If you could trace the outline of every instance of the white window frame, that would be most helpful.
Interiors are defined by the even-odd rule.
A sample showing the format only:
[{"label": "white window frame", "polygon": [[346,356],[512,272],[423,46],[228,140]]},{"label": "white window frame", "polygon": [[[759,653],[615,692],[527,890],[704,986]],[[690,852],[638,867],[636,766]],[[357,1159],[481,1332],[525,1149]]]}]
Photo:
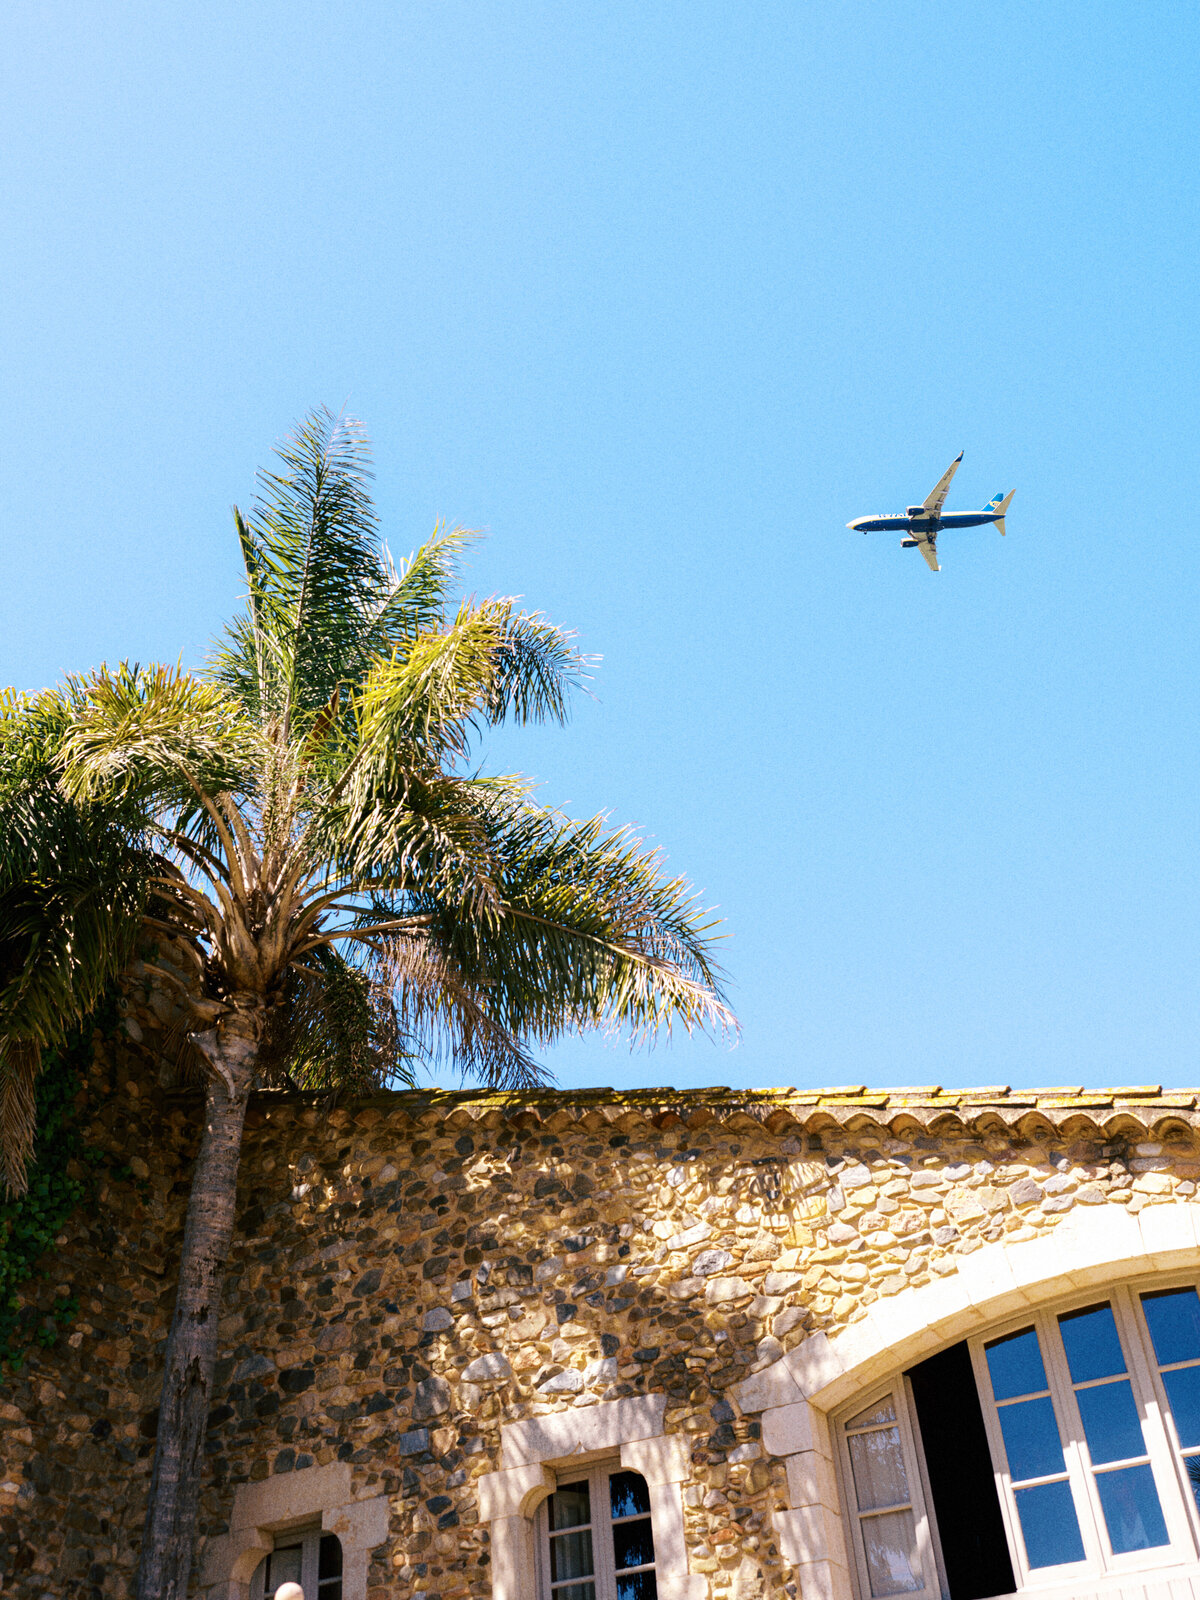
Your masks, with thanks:
[{"label": "white window frame", "polygon": [[[1186,1452],[1180,1443],[1158,1359],[1141,1306],[1141,1294],[1190,1288],[1200,1294],[1200,1285],[1194,1275],[1158,1278],[1130,1285],[1130,1296],[1138,1308],[1137,1325],[1144,1359],[1151,1376],[1155,1398],[1161,1412],[1161,1419],[1169,1439],[1184,1502],[1188,1512],[1194,1536],[1200,1549],[1200,1490],[1194,1490],[1187,1473],[1188,1461],[1200,1461],[1200,1445],[1187,1446]],[[1199,1363],[1191,1362],[1167,1364],[1171,1369]]]},{"label": "white window frame", "polygon": [[866,1600],[873,1600],[861,1528],[863,1516],[859,1511],[850,1456],[847,1427],[856,1416],[891,1399],[901,1440],[901,1452],[908,1484],[923,1585],[920,1589],[902,1591],[892,1600],[941,1600],[944,1589],[941,1564],[926,1493],[923,1453],[916,1447],[915,1413],[906,1381],[899,1374],[891,1382],[856,1398],[836,1419],[837,1465],[842,1503],[847,1508],[846,1533],[859,1593]]},{"label": "white window frame", "polygon": [[[615,1474],[637,1470],[622,1465],[619,1457],[614,1456],[600,1462],[578,1467],[562,1466],[555,1471],[555,1489],[586,1481],[589,1492],[594,1573],[591,1579],[581,1577],[577,1582],[594,1582],[595,1600],[617,1600],[613,1528],[628,1520],[649,1520],[653,1539],[656,1533],[652,1504],[649,1511],[628,1519],[614,1519],[611,1514],[609,1479]],[[540,1600],[553,1600],[549,1555],[550,1540],[549,1517],[549,1496],[538,1506],[535,1517],[537,1587]],[[658,1546],[655,1542],[655,1562],[629,1571],[654,1570],[657,1579]]]},{"label": "white window frame", "polygon": [[337,1537],[324,1530],[318,1523],[308,1527],[277,1533],[274,1539],[274,1549],[264,1556],[256,1569],[250,1584],[250,1600],[264,1600],[266,1576],[269,1562],[276,1551],[299,1546],[301,1550],[301,1571],[300,1584],[306,1600],[327,1600],[336,1581],[340,1594],[344,1594],[344,1574],[345,1562],[343,1549],[343,1572],[335,1579],[326,1579],[323,1584],[318,1580],[320,1543],[324,1537]]},{"label": "white window frame", "polygon": [[[1192,1272],[1155,1274],[1118,1284],[1103,1284],[1004,1319],[967,1338],[984,1421],[1017,1594],[1067,1590],[1081,1581],[1107,1589],[1137,1574],[1196,1568],[1200,1562],[1200,1504],[1187,1477],[1187,1460],[1200,1460],[1200,1446],[1189,1446],[1187,1456],[1180,1445],[1140,1298],[1143,1293],[1189,1288],[1200,1293],[1200,1278]],[[1114,1556],[1111,1549],[1058,1325],[1058,1317],[1104,1303],[1112,1306],[1169,1540],[1164,1546]],[[1036,1328],[1063,1445],[1067,1474],[1086,1554],[1081,1562],[1031,1570],[1027,1563],[984,1351],[986,1344],[1029,1327]],[[872,1600],[845,1426],[854,1417],[890,1396],[896,1409],[925,1588],[907,1592],[901,1600],[942,1600],[948,1592],[911,1387],[902,1374],[864,1391],[832,1414],[835,1468],[854,1590],[861,1600]]]},{"label": "white window frame", "polygon": [[[1177,1454],[1165,1427],[1155,1377],[1146,1358],[1142,1316],[1132,1303],[1141,1284],[1134,1289],[1119,1285],[1074,1296],[1047,1309],[1007,1320],[968,1340],[992,1457],[995,1479],[1018,1586],[1021,1590],[1051,1588],[1073,1580],[1125,1575],[1197,1561],[1196,1527],[1182,1496]],[[1122,1554],[1112,1553],[1069,1370],[1058,1329],[1058,1317],[1102,1303],[1112,1307],[1168,1536],[1166,1545]],[[1031,1570],[1026,1559],[984,1347],[995,1340],[1030,1327],[1035,1327],[1063,1445],[1064,1458],[1084,1549],[1083,1561]],[[1173,1286],[1155,1281],[1154,1288]]]}]

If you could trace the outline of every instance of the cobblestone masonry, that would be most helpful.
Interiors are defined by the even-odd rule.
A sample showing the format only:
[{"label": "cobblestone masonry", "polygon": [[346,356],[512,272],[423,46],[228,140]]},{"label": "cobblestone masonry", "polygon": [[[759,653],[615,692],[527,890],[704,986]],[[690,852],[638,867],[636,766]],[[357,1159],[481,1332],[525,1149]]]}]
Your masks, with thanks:
[{"label": "cobblestone masonry", "polygon": [[[489,1596],[489,1532],[479,1521],[475,1480],[499,1467],[500,1424],[621,1396],[665,1394],[665,1431],[687,1438],[692,1473],[683,1490],[690,1569],[732,1600],[796,1591],[770,1519],[788,1504],[784,1464],[763,1454],[758,1421],[739,1414],[728,1391],[816,1330],[840,1330],[876,1301],[948,1274],[989,1240],[1035,1238],[1076,1207],[1144,1208],[1194,1194],[1200,1171],[1197,1098],[1144,1087],[1086,1096],[1079,1089],[945,1094],[935,1091],[597,1092],[493,1096],[394,1093],[329,1108],[298,1095],[262,1094],[248,1117],[238,1233],[226,1289],[202,1518],[206,1536],[225,1533],[236,1485],[335,1461],[350,1462],[356,1493],[388,1496],[390,1532],[371,1560],[370,1600]],[[93,1599],[129,1594],[148,1478],[162,1342],[168,1321],[198,1106],[196,1091],[162,1086],[158,1064],[171,1028],[170,1004],[135,984],[122,1034],[96,1049],[93,1141],[122,1154],[130,1176],[105,1180],[96,1205],[72,1220],[37,1295],[77,1292],[82,1312],[68,1340],[37,1357],[1,1391],[0,1549],[4,1596]]]}]

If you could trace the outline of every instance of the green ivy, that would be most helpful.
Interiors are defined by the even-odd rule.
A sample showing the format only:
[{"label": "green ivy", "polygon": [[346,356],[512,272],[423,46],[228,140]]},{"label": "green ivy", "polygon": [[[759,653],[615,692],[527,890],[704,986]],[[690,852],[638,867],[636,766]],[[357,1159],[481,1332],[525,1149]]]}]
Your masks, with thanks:
[{"label": "green ivy", "polygon": [[21,1286],[38,1271],[43,1279],[51,1276],[50,1266],[42,1264],[74,1209],[95,1190],[95,1166],[104,1160],[103,1152],[83,1147],[82,1128],[87,1110],[83,1098],[96,1030],[110,1028],[116,1021],[115,1005],[110,1001],[76,1030],[59,1050],[46,1053],[36,1089],[37,1133],[27,1192],[0,1204],[0,1368],[20,1369],[32,1344],[50,1347],[75,1317],[79,1303],[74,1295],[56,1295],[50,1311],[40,1312],[22,1305]]}]

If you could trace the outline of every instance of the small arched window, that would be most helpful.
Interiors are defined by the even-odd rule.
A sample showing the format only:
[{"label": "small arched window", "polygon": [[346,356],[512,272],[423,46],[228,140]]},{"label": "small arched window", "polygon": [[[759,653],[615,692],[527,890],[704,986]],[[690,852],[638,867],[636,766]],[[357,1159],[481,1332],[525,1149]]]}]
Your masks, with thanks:
[{"label": "small arched window", "polygon": [[611,1463],[581,1470],[561,1469],[557,1488],[539,1510],[539,1550],[541,1574],[541,1600],[658,1600],[649,1488],[641,1475]]},{"label": "small arched window", "polygon": [[300,1584],[306,1600],[342,1600],[342,1549],[338,1536],[316,1529],[276,1534],[274,1550],[259,1564],[251,1584],[251,1600],[272,1600],[278,1589],[286,1583]]}]

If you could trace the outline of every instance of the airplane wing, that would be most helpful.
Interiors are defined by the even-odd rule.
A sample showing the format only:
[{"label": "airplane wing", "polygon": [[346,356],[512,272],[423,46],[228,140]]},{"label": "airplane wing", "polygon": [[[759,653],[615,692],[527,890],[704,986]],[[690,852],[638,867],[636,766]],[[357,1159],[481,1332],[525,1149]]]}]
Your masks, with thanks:
[{"label": "airplane wing", "polygon": [[963,452],[952,463],[923,504],[925,511],[935,518],[939,515],[947,495],[950,484],[963,458]]},{"label": "airplane wing", "polygon": [[934,540],[920,540],[917,545],[928,566],[935,572],[941,571],[938,562]]}]

